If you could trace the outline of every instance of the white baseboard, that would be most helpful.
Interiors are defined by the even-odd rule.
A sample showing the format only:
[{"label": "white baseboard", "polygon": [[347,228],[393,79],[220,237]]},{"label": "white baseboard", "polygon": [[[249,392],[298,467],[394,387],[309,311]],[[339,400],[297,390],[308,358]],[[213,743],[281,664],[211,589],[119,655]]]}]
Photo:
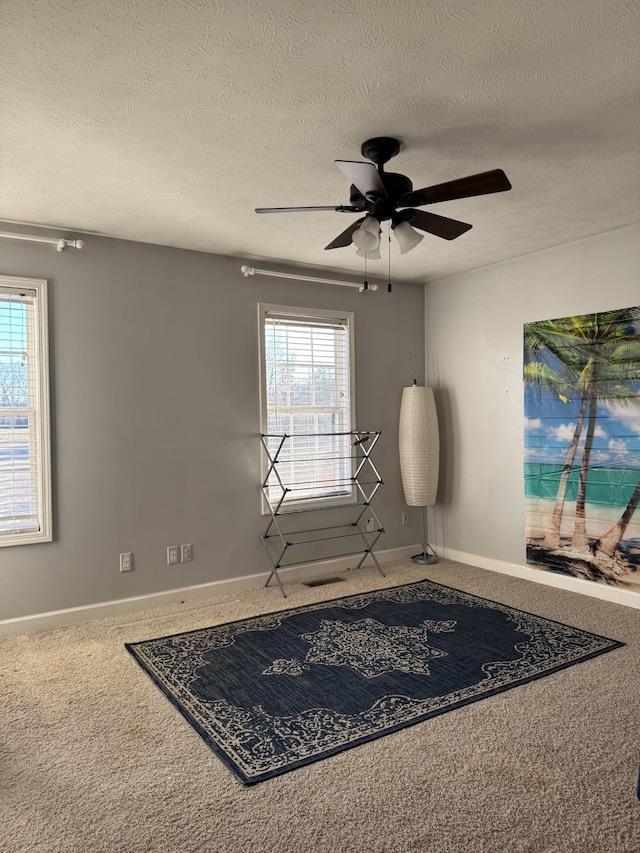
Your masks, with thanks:
[{"label": "white baseboard", "polygon": [[[90,620],[218,595],[223,595],[261,587],[265,583],[268,573],[260,573],[133,597],[58,610],[4,620],[0,620],[0,636],[11,636],[76,624]],[[343,571],[354,566],[353,557],[341,557],[313,563],[283,567],[278,570],[283,582],[317,577],[333,572]],[[376,551],[376,557],[381,564],[407,558],[420,549],[419,545]],[[281,601],[277,584],[272,580],[277,602]],[[366,560],[364,565],[371,565],[371,560]]]},{"label": "white baseboard", "polygon": [[508,575],[570,591],[635,608],[640,609],[640,594],[633,591],[606,585],[584,579],[571,577],[529,567],[505,562],[486,557],[466,553],[449,548],[434,546],[437,553],[446,558],[470,565]]},{"label": "white baseboard", "polygon": [[[90,620],[219,595],[223,595],[261,587],[265,582],[267,572],[250,575],[138,596],[42,613],[0,621],[0,636],[11,636],[75,624]],[[640,594],[635,592],[506,562],[441,546],[434,546],[437,553],[444,558],[504,574],[640,609]],[[353,558],[342,557],[309,564],[295,565],[278,569],[283,582],[316,577],[353,568]],[[421,544],[375,552],[380,564],[408,558],[421,550]]]}]

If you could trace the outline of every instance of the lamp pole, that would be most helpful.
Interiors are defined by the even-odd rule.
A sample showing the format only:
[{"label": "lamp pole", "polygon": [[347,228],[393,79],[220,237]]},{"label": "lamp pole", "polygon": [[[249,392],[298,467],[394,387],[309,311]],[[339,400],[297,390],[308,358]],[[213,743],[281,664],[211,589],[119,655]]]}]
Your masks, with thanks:
[{"label": "lamp pole", "polygon": [[414,563],[424,565],[429,565],[437,563],[438,559],[433,550],[431,554],[427,553],[428,544],[427,533],[427,510],[426,506],[422,506],[423,524],[423,549],[422,553],[415,555],[411,558]]}]

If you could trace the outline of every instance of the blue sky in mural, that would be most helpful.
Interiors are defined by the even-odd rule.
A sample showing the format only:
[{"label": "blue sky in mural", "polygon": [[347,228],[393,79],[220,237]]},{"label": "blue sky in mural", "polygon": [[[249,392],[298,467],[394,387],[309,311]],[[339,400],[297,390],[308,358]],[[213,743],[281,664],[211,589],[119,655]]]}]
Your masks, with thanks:
[{"label": "blue sky in mural", "polygon": [[[525,386],[525,462],[556,465],[565,463],[580,411],[580,398],[575,398],[563,403],[550,389],[533,385]],[[597,420],[590,462],[590,467],[607,467],[640,468],[640,404],[627,407],[598,401]],[[585,424],[574,466],[579,466],[584,442]],[[640,382],[627,384],[630,389],[640,394]],[[552,364],[554,358],[546,353],[544,357]]]}]

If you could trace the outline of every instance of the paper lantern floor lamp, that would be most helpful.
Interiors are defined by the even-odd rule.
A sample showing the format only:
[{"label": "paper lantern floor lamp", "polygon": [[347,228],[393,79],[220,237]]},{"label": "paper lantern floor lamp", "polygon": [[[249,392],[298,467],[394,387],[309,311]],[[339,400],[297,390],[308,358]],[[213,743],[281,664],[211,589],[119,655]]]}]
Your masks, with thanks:
[{"label": "paper lantern floor lamp", "polygon": [[433,388],[414,385],[403,388],[399,427],[399,448],[402,482],[407,506],[422,506],[423,522],[423,552],[412,557],[414,563],[431,564],[438,562],[437,556],[427,541],[427,515],[426,508],[435,504],[437,494],[439,470],[439,430]]}]

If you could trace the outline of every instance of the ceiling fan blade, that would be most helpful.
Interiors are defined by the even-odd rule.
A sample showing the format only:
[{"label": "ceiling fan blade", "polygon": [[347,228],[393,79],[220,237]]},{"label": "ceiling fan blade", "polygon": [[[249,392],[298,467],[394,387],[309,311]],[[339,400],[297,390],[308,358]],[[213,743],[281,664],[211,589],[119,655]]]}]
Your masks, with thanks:
[{"label": "ceiling fan blade", "polygon": [[387,193],[379,173],[377,169],[373,163],[369,163],[357,161],[352,161],[336,160],[335,163],[365,198],[376,197],[387,197]]},{"label": "ceiling fan blade", "polygon": [[414,206],[434,203],[510,190],[512,186],[505,173],[500,169],[496,169],[410,192],[399,199],[398,206],[410,205]]},{"label": "ceiling fan blade", "polygon": [[347,246],[352,243],[352,235],[359,227],[364,220],[361,218],[352,224],[342,232],[329,244],[324,248],[327,250]]},{"label": "ceiling fan blade", "polygon": [[259,214],[271,213],[294,212],[304,212],[326,210],[341,212],[359,212],[359,209],[351,206],[335,205],[329,206],[316,206],[294,207],[284,207],[262,208],[255,209],[255,212]]},{"label": "ceiling fan blade", "polygon": [[405,218],[404,214],[412,214],[406,217],[412,227],[422,230],[447,240],[453,240],[472,228],[472,225],[464,222],[448,218],[428,212],[409,209],[403,212],[403,219]]}]

